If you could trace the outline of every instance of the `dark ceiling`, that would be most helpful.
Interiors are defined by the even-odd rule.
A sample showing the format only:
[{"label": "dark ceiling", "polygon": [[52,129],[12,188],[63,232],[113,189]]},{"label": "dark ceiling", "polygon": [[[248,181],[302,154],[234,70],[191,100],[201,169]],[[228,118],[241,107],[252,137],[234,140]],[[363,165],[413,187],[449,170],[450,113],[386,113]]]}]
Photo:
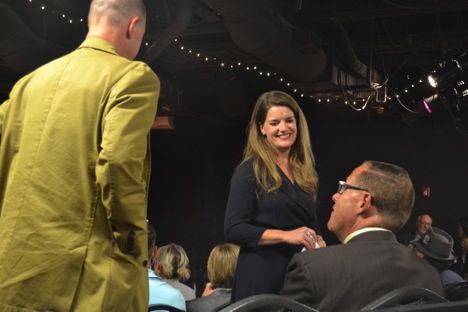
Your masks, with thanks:
[{"label": "dark ceiling", "polygon": [[[365,102],[377,107],[385,107],[390,100],[427,75],[449,56],[458,55],[468,48],[468,0],[317,0],[147,0],[148,17],[146,37],[138,58],[145,61],[164,79],[198,83],[212,79],[222,69],[251,73],[262,79],[282,83],[293,92],[319,101],[329,99],[343,104],[344,100]],[[86,20],[90,0],[0,0],[0,92],[4,98],[14,82],[21,76],[47,61],[76,48],[87,34]]]}]

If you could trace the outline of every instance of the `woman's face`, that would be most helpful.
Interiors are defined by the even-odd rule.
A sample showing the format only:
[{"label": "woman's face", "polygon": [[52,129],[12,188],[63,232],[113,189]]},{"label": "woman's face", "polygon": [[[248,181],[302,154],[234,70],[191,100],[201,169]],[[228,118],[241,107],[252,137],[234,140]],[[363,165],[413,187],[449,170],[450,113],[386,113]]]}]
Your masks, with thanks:
[{"label": "woman's face", "polygon": [[289,153],[289,152],[297,137],[297,128],[296,119],[292,110],[285,106],[273,106],[268,110],[264,124],[260,124],[260,130],[273,147],[280,153]]},{"label": "woman's face", "polygon": [[461,239],[464,237],[464,233],[465,234],[463,229],[461,225],[458,222],[457,227],[457,233],[459,238]]}]

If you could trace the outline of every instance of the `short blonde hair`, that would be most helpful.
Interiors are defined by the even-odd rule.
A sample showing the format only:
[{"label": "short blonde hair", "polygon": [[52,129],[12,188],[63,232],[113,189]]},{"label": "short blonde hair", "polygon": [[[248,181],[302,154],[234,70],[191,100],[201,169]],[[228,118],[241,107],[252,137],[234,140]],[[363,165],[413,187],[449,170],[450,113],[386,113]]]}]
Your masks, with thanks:
[{"label": "short blonde hair", "polygon": [[240,247],[234,244],[228,243],[226,244],[219,245],[213,248],[208,259],[207,272],[208,278],[211,283],[213,288],[231,288],[233,281]]},{"label": "short blonde hair", "polygon": [[143,19],[146,19],[146,8],[142,0],[92,0],[88,17],[88,21],[91,23],[98,23],[105,18],[112,25],[116,26],[123,22],[132,15],[136,15]]},{"label": "short blonde hair", "polygon": [[189,261],[188,257],[183,247],[177,244],[172,243],[158,248],[156,257],[156,261],[160,266],[160,270],[159,274],[161,278],[168,279],[175,279],[179,281],[185,281],[190,278]]}]

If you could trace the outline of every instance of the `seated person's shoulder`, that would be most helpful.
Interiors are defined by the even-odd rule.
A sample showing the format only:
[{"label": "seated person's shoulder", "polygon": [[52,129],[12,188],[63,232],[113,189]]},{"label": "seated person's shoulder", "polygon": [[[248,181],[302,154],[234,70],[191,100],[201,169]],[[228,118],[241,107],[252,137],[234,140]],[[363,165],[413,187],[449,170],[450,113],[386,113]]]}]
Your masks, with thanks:
[{"label": "seated person's shoulder", "polygon": [[185,310],[185,300],[181,292],[176,288],[170,285],[161,279],[157,276],[153,274],[153,277],[150,273],[149,290],[149,304],[165,304],[177,307],[177,308]]},{"label": "seated person's shoulder", "polygon": [[197,298],[189,301],[187,301],[187,312],[203,312],[213,310],[213,309],[222,307],[230,303],[230,297],[220,296],[215,293],[211,294],[212,295]]}]

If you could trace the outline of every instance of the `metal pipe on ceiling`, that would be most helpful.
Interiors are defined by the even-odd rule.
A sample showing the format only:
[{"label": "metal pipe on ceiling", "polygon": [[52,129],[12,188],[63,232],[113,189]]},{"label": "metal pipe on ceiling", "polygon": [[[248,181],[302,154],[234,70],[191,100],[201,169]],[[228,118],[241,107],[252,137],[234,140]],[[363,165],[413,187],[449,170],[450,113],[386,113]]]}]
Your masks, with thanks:
[{"label": "metal pipe on ceiling", "polygon": [[37,37],[22,21],[11,7],[4,3],[0,2],[0,58],[6,66],[14,71],[22,74],[26,74],[40,66],[52,60],[69,52],[69,49]]},{"label": "metal pipe on ceiling", "polygon": [[178,10],[175,18],[164,31],[159,37],[145,52],[140,59],[148,64],[151,64],[176,38],[185,30],[190,23],[192,16],[192,0],[176,0]]},{"label": "metal pipe on ceiling", "polygon": [[327,58],[319,43],[314,40],[319,37],[309,31],[308,41],[297,42],[297,38],[306,38],[302,36],[296,36],[300,31],[277,13],[270,1],[246,0],[201,0],[206,4],[221,14],[234,43],[246,52],[273,66],[298,81],[309,82],[317,80],[324,71],[327,64]]}]

